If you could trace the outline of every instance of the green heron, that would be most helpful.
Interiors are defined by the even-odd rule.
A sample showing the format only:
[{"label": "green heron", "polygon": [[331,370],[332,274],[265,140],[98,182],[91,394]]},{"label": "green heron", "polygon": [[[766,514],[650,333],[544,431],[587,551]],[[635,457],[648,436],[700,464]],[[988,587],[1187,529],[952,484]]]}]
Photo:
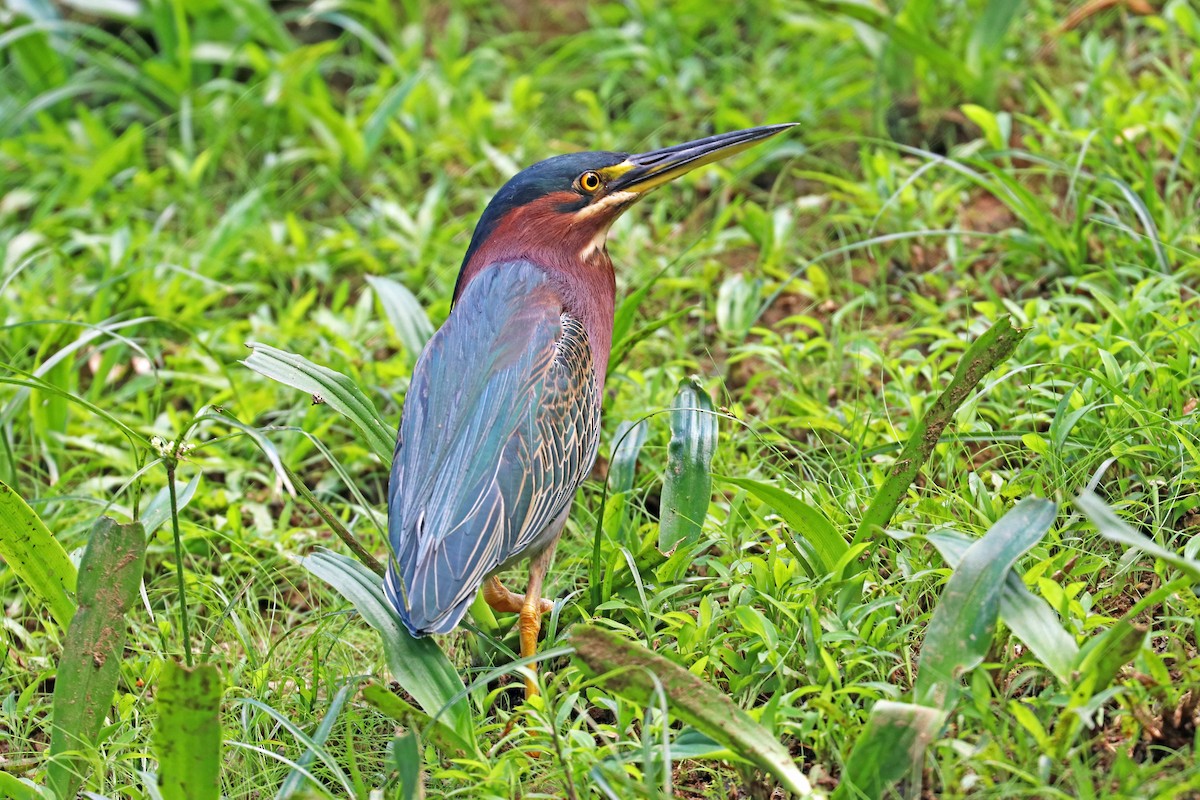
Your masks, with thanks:
[{"label": "green heron", "polygon": [[[389,540],[393,552],[386,574],[386,594],[413,636],[447,633],[458,624],[482,585],[484,599],[497,611],[518,613],[522,657],[535,655],[541,615],[553,607],[542,595],[543,582],[578,486],[590,472],[598,451],[602,392],[612,342],[615,296],[615,271],[606,250],[606,235],[613,221],[644,194],[693,169],[741,151],[792,126],[785,124],[746,129],[641,154],[590,152],[552,157],[518,173],[496,194],[478,222],[457,279],[450,316],[425,347],[416,364],[404,406],[389,484]],[[531,559],[525,595],[509,592],[495,574],[525,557]],[[526,680],[527,694],[537,692],[534,682]]]}]

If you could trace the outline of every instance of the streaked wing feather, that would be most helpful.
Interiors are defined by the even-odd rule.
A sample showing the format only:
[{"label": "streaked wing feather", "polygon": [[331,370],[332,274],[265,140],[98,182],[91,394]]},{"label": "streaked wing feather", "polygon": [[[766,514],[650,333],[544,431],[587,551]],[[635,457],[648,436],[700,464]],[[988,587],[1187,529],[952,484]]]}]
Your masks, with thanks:
[{"label": "streaked wing feather", "polygon": [[541,271],[521,261],[494,267],[481,274],[464,290],[451,317],[430,341],[417,364],[406,400],[389,487],[389,536],[393,554],[387,577],[387,593],[412,633],[446,632],[457,624],[486,575],[538,544],[548,525],[565,510],[594,459],[598,444],[599,396],[586,334],[580,322],[564,312],[561,299]]}]

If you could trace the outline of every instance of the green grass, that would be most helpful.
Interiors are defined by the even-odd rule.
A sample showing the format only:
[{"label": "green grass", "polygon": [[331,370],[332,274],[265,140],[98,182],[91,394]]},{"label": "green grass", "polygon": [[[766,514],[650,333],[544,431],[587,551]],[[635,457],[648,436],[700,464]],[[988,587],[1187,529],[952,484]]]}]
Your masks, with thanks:
[{"label": "green grass", "polygon": [[[1157,3],[1157,16],[1109,9],[1064,32],[1061,2],[1016,2],[1015,23],[979,28],[988,1],[890,3],[900,28],[852,20],[848,2],[650,3],[337,2],[272,11],[256,0],[150,1],[125,21],[104,3],[97,18],[44,3],[0,18],[0,477],[38,513],[69,554],[80,551],[97,516],[142,517],[168,475],[152,437],[191,444],[176,478],[200,483],[179,518],[193,650],[223,673],[224,796],[273,797],[307,749],[282,720],[313,736],[342,688],[349,687],[304,787],[316,796],[398,794],[391,751],[397,726],[356,691],[368,675],[389,679],[380,639],[295,557],[341,544],[308,505],[289,494],[266,446],[374,553],[382,556],[386,465],[344,416],[242,366],[248,340],[269,344],[345,373],[395,426],[416,353],[395,333],[366,276],[399,280],[440,325],[471,228],[493,191],[519,167],[572,148],[639,150],[753,124],[797,120],[795,133],[657,192],[615,226],[610,242],[622,297],[644,289],[630,329],[662,323],[614,364],[608,379],[601,465],[608,464],[621,422],[651,416],[630,486],[601,516],[602,480],[582,488],[548,586],[564,604],[547,622],[544,649],[567,643],[571,625],[588,620],[651,647],[722,691],[785,744],[817,787],[833,789],[876,700],[900,700],[914,687],[924,639],[950,569],[923,536],[946,527],[978,536],[1030,495],[1060,503],[1053,528],[1016,567],[1082,648],[1112,630],[1129,610],[1148,633],[1105,691],[1081,698],[1003,627],[924,757],[922,784],[939,797],[1178,797],[1197,791],[1198,599],[1176,567],[1108,540],[1070,502],[1088,486],[1159,546],[1194,558],[1200,548],[1200,387],[1200,18],[1185,0]],[[522,705],[515,671],[486,682],[471,696],[483,759],[453,759],[422,741],[428,797],[685,797],[770,796],[773,780],[731,760],[677,758],[664,774],[662,741],[680,733],[655,705],[626,701],[562,656],[543,665],[544,698]],[[1005,314],[1030,333],[957,412],[888,527],[859,557],[857,578],[811,577],[783,543],[793,532],[749,492],[720,481],[682,573],[655,550],[673,397],[681,380],[696,373],[722,412],[713,473],[782,487],[822,513],[849,541],[912,429],[950,379],[967,344]],[[86,788],[106,797],[147,797],[157,688],[167,661],[183,659],[171,525],[150,535],[142,601],[133,608],[117,693]],[[67,632],[10,569],[0,564],[0,771],[43,781],[55,674]],[[510,661],[516,638],[503,617],[498,634],[462,629],[439,642],[468,683]],[[603,574],[591,573],[596,528]]]}]

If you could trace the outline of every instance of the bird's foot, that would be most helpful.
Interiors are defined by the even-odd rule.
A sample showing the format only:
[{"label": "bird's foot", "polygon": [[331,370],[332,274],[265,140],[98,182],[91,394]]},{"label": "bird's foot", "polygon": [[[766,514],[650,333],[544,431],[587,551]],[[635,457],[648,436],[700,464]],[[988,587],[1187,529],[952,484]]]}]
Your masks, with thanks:
[{"label": "bird's foot", "polygon": [[[486,581],[483,588],[484,601],[495,611],[505,613],[519,613],[523,612],[526,601],[525,595],[515,593],[504,587],[498,579],[494,577]],[[540,613],[549,613],[553,608],[553,601],[542,598],[539,602]]]}]

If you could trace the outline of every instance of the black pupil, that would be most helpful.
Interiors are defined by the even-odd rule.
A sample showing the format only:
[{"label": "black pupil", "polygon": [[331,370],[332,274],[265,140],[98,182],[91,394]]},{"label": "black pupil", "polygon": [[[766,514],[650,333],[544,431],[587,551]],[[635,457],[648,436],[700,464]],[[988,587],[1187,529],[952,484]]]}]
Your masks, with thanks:
[{"label": "black pupil", "polygon": [[598,184],[598,177],[593,173],[586,173],[583,178],[583,185],[585,189],[594,189]]}]

